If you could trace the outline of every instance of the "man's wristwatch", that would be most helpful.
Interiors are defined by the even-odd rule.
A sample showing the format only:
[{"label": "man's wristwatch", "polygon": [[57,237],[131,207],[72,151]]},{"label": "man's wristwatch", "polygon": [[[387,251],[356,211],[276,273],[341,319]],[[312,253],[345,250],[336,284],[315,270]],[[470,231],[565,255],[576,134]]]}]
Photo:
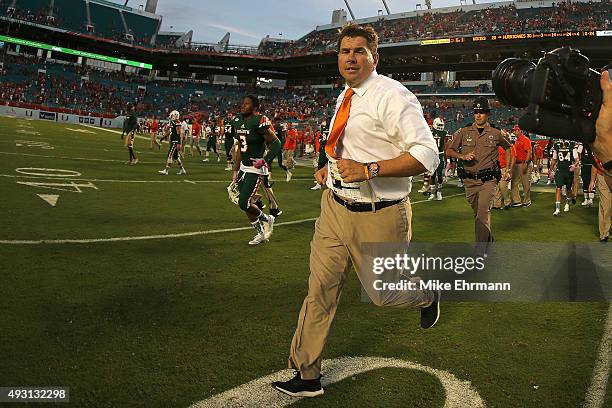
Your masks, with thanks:
[{"label": "man's wristwatch", "polygon": [[366,171],[367,175],[367,179],[371,179],[378,176],[379,172],[379,167],[378,163],[374,162],[370,162],[365,164]]}]

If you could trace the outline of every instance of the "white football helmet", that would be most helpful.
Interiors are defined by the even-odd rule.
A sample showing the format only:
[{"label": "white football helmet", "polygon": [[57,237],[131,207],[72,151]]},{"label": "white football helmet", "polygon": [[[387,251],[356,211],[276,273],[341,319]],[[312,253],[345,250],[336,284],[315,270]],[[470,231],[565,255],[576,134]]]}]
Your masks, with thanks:
[{"label": "white football helmet", "polygon": [[435,118],[433,122],[433,127],[434,129],[439,131],[443,131],[445,126],[444,120],[441,118]]},{"label": "white football helmet", "polygon": [[237,205],[238,205],[239,199],[239,192],[238,183],[236,182],[231,182],[229,186],[227,188],[228,195],[231,202]]},{"label": "white football helmet", "polygon": [[178,111],[174,110],[170,113],[169,118],[170,120],[174,120],[176,121],[180,119],[180,113]]}]

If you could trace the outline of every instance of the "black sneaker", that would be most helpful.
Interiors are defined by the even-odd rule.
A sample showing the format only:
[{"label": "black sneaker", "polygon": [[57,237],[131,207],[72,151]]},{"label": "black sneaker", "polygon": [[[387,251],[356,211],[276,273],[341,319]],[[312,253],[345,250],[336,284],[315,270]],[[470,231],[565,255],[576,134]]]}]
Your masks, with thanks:
[{"label": "black sneaker", "polygon": [[254,204],[261,210],[262,210],[266,207],[261,199],[258,199]]},{"label": "black sneaker", "polygon": [[279,216],[283,214],[282,210],[281,210],[277,208],[271,208],[270,211],[270,215],[274,216],[276,220]]},{"label": "black sneaker", "polygon": [[311,380],[302,380],[299,371],[294,371],[294,378],[285,382],[276,381],[271,384],[273,388],[285,394],[295,397],[313,397],[321,395],[325,392],[324,391],[321,385],[320,378]]},{"label": "black sneaker", "polygon": [[431,304],[427,307],[421,308],[421,328],[426,329],[433,327],[437,322],[439,318],[440,314],[440,300],[441,292],[438,290],[433,292],[434,294],[434,298]]}]

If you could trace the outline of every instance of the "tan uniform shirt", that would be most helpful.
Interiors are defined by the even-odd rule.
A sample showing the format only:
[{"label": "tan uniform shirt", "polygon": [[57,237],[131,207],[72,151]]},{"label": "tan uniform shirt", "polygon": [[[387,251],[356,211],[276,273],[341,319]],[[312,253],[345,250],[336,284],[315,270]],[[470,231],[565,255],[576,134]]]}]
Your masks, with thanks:
[{"label": "tan uniform shirt", "polygon": [[476,158],[471,161],[463,161],[464,169],[471,173],[476,173],[481,170],[492,168],[497,166],[498,158],[498,146],[507,149],[511,147],[511,143],[502,133],[499,129],[491,127],[487,122],[481,135],[475,124],[461,128],[455,132],[449,145],[447,148],[451,148],[463,154],[473,152]]}]

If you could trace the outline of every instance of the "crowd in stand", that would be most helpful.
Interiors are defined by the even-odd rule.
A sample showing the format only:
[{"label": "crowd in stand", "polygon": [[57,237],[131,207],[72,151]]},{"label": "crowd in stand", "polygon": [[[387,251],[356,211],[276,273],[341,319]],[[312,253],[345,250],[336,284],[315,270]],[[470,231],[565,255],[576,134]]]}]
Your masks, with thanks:
[{"label": "crowd in stand", "polygon": [[[378,34],[381,43],[397,43],[405,41],[474,34],[502,34],[524,32],[576,30],[608,30],[612,28],[612,4],[607,2],[571,3],[558,3],[553,7],[517,10],[514,5],[488,8],[476,11],[468,11],[458,10],[445,13],[428,12],[419,13],[414,17],[389,20],[382,18],[371,24]],[[335,48],[336,29],[322,31],[313,31],[300,40],[285,43],[263,42],[260,47],[260,52],[265,55],[284,56],[323,52]]]},{"label": "crowd in stand", "polygon": [[[608,1],[583,3],[557,3],[552,7],[523,9],[517,10],[514,5],[494,6],[481,10],[467,11],[460,9],[445,13],[426,11],[417,13],[414,17],[389,20],[383,17],[371,24],[378,33],[381,43],[394,43],[451,36],[478,34],[502,34],[524,32],[575,30],[608,30],[612,28],[612,4]],[[262,41],[258,51],[261,55],[272,56],[292,56],[333,51],[336,45],[337,29],[323,31],[313,31],[299,40],[287,42]],[[86,30],[86,26],[77,27],[65,27],[60,11],[47,8],[33,11],[16,9],[11,13],[11,17],[42,24],[76,30],[93,35],[119,41],[127,42],[124,30],[120,21],[110,21],[92,32]],[[150,36],[134,36],[133,44],[150,47],[152,32]],[[0,0],[0,13],[6,13],[9,2]],[[164,48],[174,48],[171,41],[155,45]],[[216,52],[213,48],[199,51]],[[55,18],[49,19],[52,14]]]},{"label": "crowd in stand", "polygon": [[[255,93],[262,99],[262,112],[274,117],[278,116],[285,120],[298,122],[321,121],[332,116],[339,89],[285,88],[257,88],[233,85],[220,85],[191,81],[152,80],[142,76],[120,72],[103,71],[88,67],[55,63],[32,57],[6,55],[0,75],[0,104],[13,103],[27,103],[82,112],[115,116],[123,114],[127,103],[135,103],[138,116],[165,118],[171,110],[176,109],[183,113],[200,112],[217,117],[230,110],[236,111],[243,96],[248,93]],[[426,118],[430,121],[437,117],[443,117],[451,129],[464,125],[470,119],[470,101],[457,98],[450,99],[432,96],[421,99]],[[505,126],[517,122],[509,107],[496,121],[501,125]]]}]

